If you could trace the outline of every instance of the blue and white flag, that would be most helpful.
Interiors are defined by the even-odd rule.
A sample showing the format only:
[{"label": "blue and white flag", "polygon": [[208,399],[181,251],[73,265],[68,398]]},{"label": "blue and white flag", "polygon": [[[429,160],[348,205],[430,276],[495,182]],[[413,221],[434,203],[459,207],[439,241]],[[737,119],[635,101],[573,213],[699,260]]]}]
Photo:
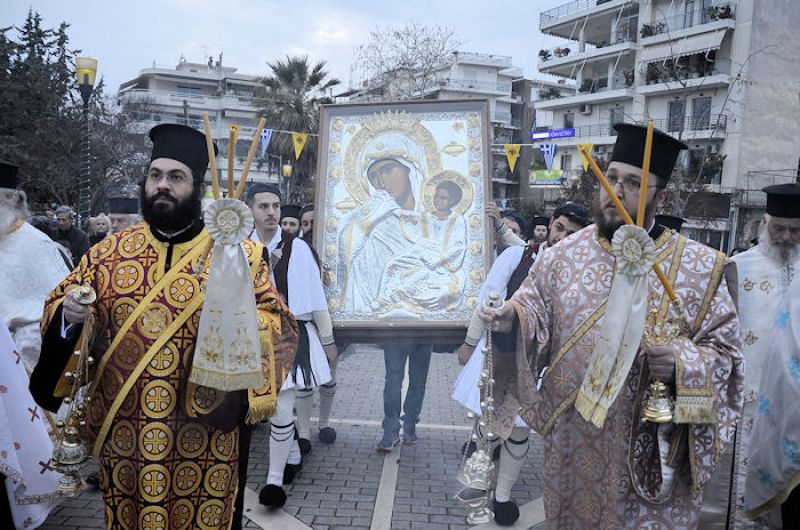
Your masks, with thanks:
[{"label": "blue and white flag", "polygon": [[557,144],[540,144],[540,149],[544,157],[545,162],[547,170],[551,170],[554,158],[557,148]]},{"label": "blue and white flag", "polygon": [[260,148],[261,158],[264,158],[266,151],[271,139],[272,133],[273,135],[273,130],[264,128],[261,133],[260,144]]}]

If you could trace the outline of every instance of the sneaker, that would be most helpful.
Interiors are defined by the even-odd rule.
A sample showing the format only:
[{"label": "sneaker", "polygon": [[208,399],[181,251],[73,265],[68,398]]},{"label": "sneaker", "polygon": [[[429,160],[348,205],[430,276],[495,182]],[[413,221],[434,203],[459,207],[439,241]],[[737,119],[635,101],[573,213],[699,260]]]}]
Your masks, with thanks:
[{"label": "sneaker", "polygon": [[417,436],[416,434],[415,423],[403,424],[403,433],[402,438],[403,444],[408,445],[414,445],[417,441]]},{"label": "sneaker", "polygon": [[376,451],[387,453],[392,452],[395,447],[400,444],[400,438],[398,433],[393,435],[385,432],[383,437],[378,443],[376,447]]}]

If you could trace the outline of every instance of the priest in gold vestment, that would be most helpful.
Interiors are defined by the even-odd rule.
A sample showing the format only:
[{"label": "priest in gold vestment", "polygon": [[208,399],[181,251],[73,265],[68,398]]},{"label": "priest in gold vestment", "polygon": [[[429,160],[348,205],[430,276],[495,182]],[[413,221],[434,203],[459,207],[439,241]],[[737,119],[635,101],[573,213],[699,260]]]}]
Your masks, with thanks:
[{"label": "priest in gold vestment", "polygon": [[[516,413],[545,439],[544,504],[549,529],[696,528],[704,485],[733,435],[742,405],[743,366],[736,310],[727,285],[730,269],[725,255],[654,223],[654,212],[666,201],[665,187],[679,152],[685,145],[663,133],[655,131],[643,228],[625,226],[607,193],[601,190],[594,217],[596,223],[563,240],[536,261],[523,285],[502,309],[481,309],[482,318],[495,328],[495,417],[494,432],[507,437]],[[609,183],[629,214],[635,219],[640,190],[646,129],[637,126],[617,124],[619,134],[607,173]],[[675,399],[672,423],[643,422],[640,418],[651,378],[665,381]],[[641,300],[625,299],[622,306],[612,292],[637,266],[628,257],[634,248],[648,249],[651,262],[638,271]],[[683,308],[685,326],[677,334],[679,314],[649,264],[659,263]],[[627,326],[635,310],[639,312],[639,330]],[[623,328],[627,331],[609,342],[607,332]]]},{"label": "priest in gold vestment", "polygon": [[[241,426],[268,418],[275,410],[277,393],[294,360],[298,326],[270,281],[268,263],[262,258],[263,246],[247,240],[242,245],[250,269],[257,316],[261,363],[265,387],[225,392],[190,382],[201,315],[207,290],[208,272],[215,253],[202,261],[210,236],[202,221],[200,202],[208,159],[204,135],[191,128],[172,124],[155,127],[150,134],[154,146],[150,165],[139,190],[144,222],[109,236],[91,248],[74,272],[48,297],[42,324],[43,340],[42,357],[31,378],[31,390],[40,406],[55,411],[69,390],[64,371],[72,370],[71,355],[89,311],[94,319],[91,349],[97,362],[94,377],[88,391],[87,422],[81,436],[100,461],[100,487],[104,496],[106,529],[225,529],[241,527],[241,507],[250,431]],[[96,301],[87,307],[78,304],[69,291],[86,283],[96,291]]]}]

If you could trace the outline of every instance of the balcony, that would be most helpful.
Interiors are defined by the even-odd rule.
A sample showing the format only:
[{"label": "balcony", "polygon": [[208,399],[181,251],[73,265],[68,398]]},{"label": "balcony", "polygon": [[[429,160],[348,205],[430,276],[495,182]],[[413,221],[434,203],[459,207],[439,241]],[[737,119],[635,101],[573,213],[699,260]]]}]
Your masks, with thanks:
[{"label": "balcony", "polygon": [[672,119],[653,119],[655,127],[670,134],[671,135],[684,141],[690,141],[709,139],[724,139],[726,135],[727,119],[727,115],[723,114],[709,114],[698,116],[686,116],[682,118]]},{"label": "balcony", "polygon": [[468,52],[459,52],[453,52],[454,59],[456,63],[462,63],[492,66],[503,68],[512,68],[512,57],[488,54]]},{"label": "balcony", "polygon": [[[540,61],[537,65],[538,72],[562,76],[570,78],[574,78],[577,72],[585,62],[594,62],[612,58],[617,55],[632,53],[635,49],[635,42],[633,39],[625,38],[612,45],[587,49],[581,52],[567,48],[568,52],[564,54],[564,48],[561,48],[561,55],[557,56]],[[540,52],[540,59],[548,56]]]},{"label": "balcony", "polygon": [[[571,39],[578,39],[576,28],[581,20],[585,18],[585,25],[582,21],[580,25],[584,28],[585,35],[596,35],[608,30],[622,9],[625,15],[638,12],[638,0],[576,0],[540,13],[539,29],[544,33]],[[595,42],[595,38],[590,38],[589,42]]]},{"label": "balcony", "polygon": [[129,89],[119,92],[118,97],[122,104],[137,102],[146,105],[150,105],[179,108],[183,108],[185,101],[192,110],[208,110],[212,111],[229,109],[256,113],[257,98],[232,94],[225,94],[221,96],[214,96],[202,94],[138,89]]},{"label": "balcony", "polygon": [[663,39],[655,39],[656,35],[666,38],[679,38],[687,35],[720,29],[733,29],[735,25],[735,13],[736,3],[729,2],[724,5],[718,6],[712,6],[705,9],[700,9],[669,17],[656,17],[656,22],[649,24],[643,24],[641,30],[641,38],[648,39],[645,43],[649,44]]},{"label": "balcony", "polygon": [[536,110],[554,110],[575,107],[586,104],[596,104],[628,100],[633,98],[634,92],[632,88],[626,86],[622,83],[616,83],[609,87],[594,89],[587,91],[580,91],[573,95],[558,97],[537,101],[533,104]]},{"label": "balcony", "polygon": [[518,118],[513,118],[511,112],[494,112],[491,116],[491,121],[497,125],[508,128],[517,129],[521,129],[521,120]]},{"label": "balcony", "polygon": [[447,78],[438,80],[438,85],[444,89],[462,91],[497,94],[507,95],[511,96],[512,82],[497,82],[470,80]]}]

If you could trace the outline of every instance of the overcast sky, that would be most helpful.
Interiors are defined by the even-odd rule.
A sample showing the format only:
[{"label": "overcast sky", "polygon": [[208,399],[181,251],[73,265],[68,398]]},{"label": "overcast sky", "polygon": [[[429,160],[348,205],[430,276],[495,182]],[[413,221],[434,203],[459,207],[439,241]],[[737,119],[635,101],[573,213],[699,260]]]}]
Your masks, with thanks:
[{"label": "overcast sky", "polygon": [[42,14],[45,28],[55,27],[64,20],[71,25],[69,32],[71,46],[99,60],[99,75],[104,77],[110,93],[154,62],[159,66],[174,67],[182,54],[188,61],[204,63],[209,55],[216,57],[223,51],[223,64],[237,68],[240,73],[262,75],[267,73],[266,63],[289,55],[306,54],[313,60],[326,60],[331,73],[348,86],[354,47],[367,41],[370,30],[377,26],[398,25],[410,20],[451,27],[464,42],[462,50],[511,56],[515,65],[523,68],[526,77],[534,76],[538,51],[546,42],[538,30],[539,12],[563,4],[569,0],[409,0],[399,1],[303,0],[295,2],[264,0],[3,0],[0,27],[21,26],[30,8]]}]

